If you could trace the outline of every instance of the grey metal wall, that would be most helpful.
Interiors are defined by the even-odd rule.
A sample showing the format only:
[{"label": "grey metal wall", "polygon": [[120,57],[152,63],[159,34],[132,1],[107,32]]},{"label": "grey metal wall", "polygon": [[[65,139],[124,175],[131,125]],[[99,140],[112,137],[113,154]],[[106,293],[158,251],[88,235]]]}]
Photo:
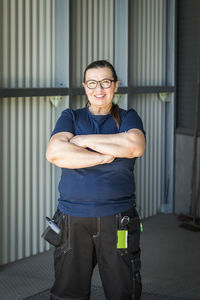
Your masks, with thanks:
[{"label": "grey metal wall", "polygon": [[164,200],[164,173],[165,163],[164,159],[165,153],[165,134],[164,136],[165,125],[164,121],[165,105],[156,94],[143,94],[132,97],[129,105],[135,109],[141,117],[143,121],[147,139],[146,150],[144,156],[137,160],[135,172],[136,188],[137,203],[143,218],[155,215],[161,211],[161,204]]},{"label": "grey metal wall", "polygon": [[[145,155],[137,161],[135,173],[136,175],[137,199],[138,205],[141,211],[142,217],[148,217],[154,215],[162,210],[167,199],[166,198],[166,180],[165,167],[171,169],[173,159],[167,167],[166,162],[166,145],[167,128],[166,126],[167,102],[162,102],[158,94],[142,94],[129,97],[128,106],[134,108],[142,118],[146,132],[147,144]],[[130,66],[129,70],[130,78],[130,86],[154,86],[165,85],[166,79],[166,51],[167,35],[166,20],[167,12],[165,0],[135,0],[130,2],[130,6],[131,22],[129,30],[129,62]],[[173,96],[165,95],[164,99],[170,101],[173,107]],[[171,153],[172,141],[170,141],[168,149]],[[173,136],[172,126],[170,129],[171,137]],[[172,210],[172,206],[167,208]],[[172,195],[168,193],[167,197]],[[173,42],[171,46],[173,49]]]},{"label": "grey metal wall", "polygon": [[54,0],[45,0],[41,1],[27,0],[3,0],[2,10],[3,38],[3,87],[46,87],[51,86],[54,81],[54,4]]},{"label": "grey metal wall", "polygon": [[166,0],[134,0],[130,2],[130,12],[131,16],[130,21],[129,35],[130,39],[130,55],[129,59],[130,67],[130,80],[131,84],[136,86],[141,85],[161,85],[165,83],[165,61],[166,39]]},{"label": "grey metal wall", "polygon": [[114,0],[100,0],[73,0],[72,3],[72,31],[71,35],[72,39],[72,76],[72,82],[73,86],[77,87],[81,86],[83,75],[84,70],[87,65],[94,60],[101,59],[108,59],[112,64],[113,60],[113,54],[114,50],[113,46],[114,40]]},{"label": "grey metal wall", "polygon": [[[1,173],[1,224],[0,233],[1,243],[0,264],[11,262],[40,252],[50,248],[40,237],[46,223],[44,217],[52,214],[54,207],[54,173],[52,167],[45,161],[45,152],[54,120],[53,111],[48,97],[34,97],[30,98],[0,98],[1,117],[1,138],[2,142],[1,159],[2,168]],[[3,33],[2,37],[3,41],[1,56],[3,64],[1,82],[1,87],[48,87],[54,85],[54,0],[35,1],[31,0],[2,0],[2,15]]]}]

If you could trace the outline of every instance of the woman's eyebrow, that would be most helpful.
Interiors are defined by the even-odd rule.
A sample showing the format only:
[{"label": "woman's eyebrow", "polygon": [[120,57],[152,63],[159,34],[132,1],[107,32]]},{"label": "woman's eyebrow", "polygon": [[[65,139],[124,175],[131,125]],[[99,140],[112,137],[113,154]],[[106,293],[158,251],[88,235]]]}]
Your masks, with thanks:
[{"label": "woman's eyebrow", "polygon": [[114,80],[110,78],[104,78],[100,80],[92,79],[85,80],[87,81],[85,82],[90,81],[96,81],[109,80]]}]

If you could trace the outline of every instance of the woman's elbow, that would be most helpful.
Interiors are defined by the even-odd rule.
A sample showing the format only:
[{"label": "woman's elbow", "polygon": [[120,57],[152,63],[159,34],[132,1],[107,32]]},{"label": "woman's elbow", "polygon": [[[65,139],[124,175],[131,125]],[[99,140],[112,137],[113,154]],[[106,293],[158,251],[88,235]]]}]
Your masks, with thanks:
[{"label": "woman's elbow", "polygon": [[128,156],[128,158],[131,158],[140,157],[144,154],[145,150],[145,146],[141,146],[143,145],[139,146],[140,145],[134,147],[133,147]]},{"label": "woman's elbow", "polygon": [[51,163],[56,164],[57,157],[56,153],[53,148],[54,147],[48,147],[46,151],[46,157],[47,161],[49,161]]},{"label": "woman's elbow", "polygon": [[53,163],[53,156],[51,152],[50,150],[49,152],[48,148],[46,152],[46,157],[47,161],[50,161],[48,162]]}]

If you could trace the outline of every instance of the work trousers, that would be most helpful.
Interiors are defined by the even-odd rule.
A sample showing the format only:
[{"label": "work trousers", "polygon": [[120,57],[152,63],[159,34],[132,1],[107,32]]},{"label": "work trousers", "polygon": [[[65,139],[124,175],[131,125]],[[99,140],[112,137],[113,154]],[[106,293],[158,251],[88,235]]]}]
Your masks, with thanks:
[{"label": "work trousers", "polygon": [[[99,271],[106,299],[111,300],[139,300],[141,297],[142,286],[140,272],[140,220],[135,207],[127,211],[116,215],[90,218],[83,218],[66,215],[57,210],[53,220],[59,219],[58,225],[61,227],[61,239],[60,243],[56,248],[54,254],[55,281],[51,290],[51,300],[63,299],[74,300],[90,300],[91,280],[94,267],[98,262]],[[128,234],[128,247],[124,249],[117,249],[117,230],[121,229],[121,219],[126,215],[130,218],[127,226]]]}]

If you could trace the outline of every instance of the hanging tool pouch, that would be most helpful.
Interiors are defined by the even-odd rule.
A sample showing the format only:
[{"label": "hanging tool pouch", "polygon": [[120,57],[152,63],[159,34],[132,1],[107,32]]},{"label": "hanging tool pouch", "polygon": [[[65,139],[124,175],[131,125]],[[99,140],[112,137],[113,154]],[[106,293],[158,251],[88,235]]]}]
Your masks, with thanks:
[{"label": "hanging tool pouch", "polygon": [[[42,234],[41,237],[52,245],[56,247],[58,247],[60,245],[61,241],[61,233],[57,234],[50,226],[47,226],[47,227]],[[58,227],[61,227],[62,225],[62,221],[64,217],[64,214],[57,209],[52,219]],[[62,233],[62,230],[61,231]]]}]

